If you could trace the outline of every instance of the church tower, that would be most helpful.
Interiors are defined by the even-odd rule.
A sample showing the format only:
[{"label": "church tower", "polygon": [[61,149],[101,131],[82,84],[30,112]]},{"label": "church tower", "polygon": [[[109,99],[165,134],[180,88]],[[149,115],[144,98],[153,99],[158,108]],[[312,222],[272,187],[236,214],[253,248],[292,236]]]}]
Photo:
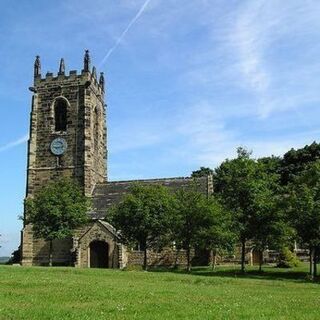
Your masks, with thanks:
[{"label": "church tower", "polygon": [[[76,71],[70,71],[69,75],[66,74],[64,59],[60,61],[59,70],[56,76],[49,72],[42,78],[40,57],[37,56],[34,65],[34,84],[30,89],[33,93],[30,120],[30,136],[28,144],[27,181],[26,197],[31,197],[49,182],[61,177],[71,177],[77,180],[87,196],[91,196],[96,184],[105,182],[107,177],[106,162],[107,158],[106,143],[106,107],[104,102],[105,82],[103,72],[97,80],[96,67],[90,68],[91,60],[87,49],[84,56],[83,68],[79,75]],[[41,241],[33,238],[31,227],[26,224],[22,233],[22,263],[26,265],[38,264],[36,260],[41,260]]]},{"label": "church tower", "polygon": [[56,77],[51,73],[47,73],[45,77],[41,78],[41,68],[39,55],[35,60],[34,69],[34,86],[29,89],[33,92],[30,128],[30,136],[28,153],[27,196],[30,196],[49,181],[62,176],[74,177],[83,188],[86,195],[90,196],[95,185],[100,182],[104,182],[106,178],[106,137],[104,91],[104,77],[102,72],[98,81],[95,66],[90,71],[90,57],[87,49],[84,56],[84,64],[83,69],[79,75],[74,71],[70,71],[69,75],[65,75],[65,62],[61,59],[58,73]]}]

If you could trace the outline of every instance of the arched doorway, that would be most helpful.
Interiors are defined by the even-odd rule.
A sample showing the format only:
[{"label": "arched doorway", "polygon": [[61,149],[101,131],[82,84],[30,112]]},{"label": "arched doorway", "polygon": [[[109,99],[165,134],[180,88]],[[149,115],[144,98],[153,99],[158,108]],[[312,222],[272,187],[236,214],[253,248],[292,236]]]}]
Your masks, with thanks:
[{"label": "arched doorway", "polygon": [[90,268],[108,268],[108,263],[109,247],[107,243],[103,241],[95,241],[91,242],[89,247],[90,253]]}]

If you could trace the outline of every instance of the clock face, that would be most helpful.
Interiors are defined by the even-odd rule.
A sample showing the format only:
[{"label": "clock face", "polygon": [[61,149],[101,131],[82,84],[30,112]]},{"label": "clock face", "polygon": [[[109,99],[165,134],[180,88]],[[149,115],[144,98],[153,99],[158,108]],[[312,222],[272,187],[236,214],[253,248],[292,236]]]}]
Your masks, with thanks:
[{"label": "clock face", "polygon": [[52,153],[57,156],[63,155],[67,148],[67,143],[65,139],[61,138],[55,138],[51,143],[51,144],[50,148]]}]

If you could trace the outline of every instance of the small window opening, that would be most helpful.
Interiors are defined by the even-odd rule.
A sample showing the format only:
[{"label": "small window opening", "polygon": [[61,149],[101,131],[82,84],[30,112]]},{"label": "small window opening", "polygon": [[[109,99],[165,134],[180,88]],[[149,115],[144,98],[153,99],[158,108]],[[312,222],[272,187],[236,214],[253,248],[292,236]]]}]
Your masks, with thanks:
[{"label": "small window opening", "polygon": [[98,107],[96,107],[94,111],[95,114],[93,115],[95,116],[94,123],[94,146],[96,150],[98,149],[99,139],[99,125],[100,119]]},{"label": "small window opening", "polygon": [[67,102],[62,99],[58,99],[55,103],[55,131],[66,131],[67,129]]}]

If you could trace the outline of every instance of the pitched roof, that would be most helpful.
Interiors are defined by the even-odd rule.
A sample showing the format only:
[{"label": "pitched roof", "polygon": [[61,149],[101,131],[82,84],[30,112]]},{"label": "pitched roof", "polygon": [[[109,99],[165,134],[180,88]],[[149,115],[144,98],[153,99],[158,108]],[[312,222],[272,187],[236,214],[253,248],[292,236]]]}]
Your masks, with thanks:
[{"label": "pitched roof", "polygon": [[203,177],[194,179],[189,177],[187,178],[179,177],[177,178],[172,178],[152,179],[140,180],[120,181],[106,182],[98,184],[96,186],[93,193],[93,211],[88,214],[93,219],[102,219],[106,216],[108,208],[120,201],[123,196],[130,191],[130,187],[134,184],[137,183],[145,185],[161,185],[165,186],[174,191],[184,187],[190,186],[195,180],[197,184],[200,191],[208,195],[208,177]]},{"label": "pitched roof", "polygon": [[91,227],[89,228],[79,237],[79,241],[81,241],[81,240],[84,236],[90,232],[96,223],[101,224],[106,230],[112,234],[115,238],[120,239],[120,237],[116,230],[112,225],[105,221],[101,220],[97,220],[97,221],[93,223]]}]

